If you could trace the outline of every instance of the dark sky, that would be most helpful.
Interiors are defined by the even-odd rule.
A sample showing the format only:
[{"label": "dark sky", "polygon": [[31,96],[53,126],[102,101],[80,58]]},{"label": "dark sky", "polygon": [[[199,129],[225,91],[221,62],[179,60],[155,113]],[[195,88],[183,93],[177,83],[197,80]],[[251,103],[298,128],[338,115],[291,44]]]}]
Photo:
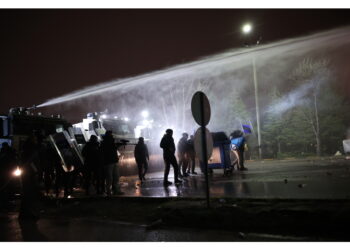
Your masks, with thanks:
[{"label": "dark sky", "polygon": [[10,107],[23,106],[31,106],[78,89],[113,79],[137,75],[180,63],[187,62],[233,48],[242,47],[242,38],[240,34],[240,27],[244,21],[249,21],[255,25],[255,35],[261,35],[264,43],[299,36],[343,26],[350,25],[350,11],[345,9],[319,10],[310,10],[290,9],[286,10],[220,9],[210,9],[192,10],[177,9],[139,10],[135,9],[81,10],[52,9],[36,10],[4,10],[0,11],[1,53],[0,80],[0,113],[6,113]]}]

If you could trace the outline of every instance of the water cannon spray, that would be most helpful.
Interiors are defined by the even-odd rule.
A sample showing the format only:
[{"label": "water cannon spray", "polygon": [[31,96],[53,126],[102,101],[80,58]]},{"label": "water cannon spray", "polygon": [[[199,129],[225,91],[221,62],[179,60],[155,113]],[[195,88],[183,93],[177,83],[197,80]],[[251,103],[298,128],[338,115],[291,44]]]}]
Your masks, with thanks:
[{"label": "water cannon spray", "polygon": [[34,104],[33,106],[25,108],[27,109],[25,110],[33,110],[33,111],[38,108],[37,105]]}]

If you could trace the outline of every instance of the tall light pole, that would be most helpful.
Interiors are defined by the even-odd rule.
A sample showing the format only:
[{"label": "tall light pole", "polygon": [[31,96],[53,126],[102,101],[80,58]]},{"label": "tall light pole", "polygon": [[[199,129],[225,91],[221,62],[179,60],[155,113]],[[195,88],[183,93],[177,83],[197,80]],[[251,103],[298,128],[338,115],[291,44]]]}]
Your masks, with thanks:
[{"label": "tall light pole", "polygon": [[[255,95],[256,113],[257,128],[258,142],[258,147],[259,159],[262,159],[261,137],[260,128],[260,116],[259,105],[258,86],[256,69],[255,56],[253,55],[252,61],[253,73],[254,91]],[[253,28],[251,24],[247,23],[242,26],[242,32],[244,35],[248,35],[252,32]]]}]

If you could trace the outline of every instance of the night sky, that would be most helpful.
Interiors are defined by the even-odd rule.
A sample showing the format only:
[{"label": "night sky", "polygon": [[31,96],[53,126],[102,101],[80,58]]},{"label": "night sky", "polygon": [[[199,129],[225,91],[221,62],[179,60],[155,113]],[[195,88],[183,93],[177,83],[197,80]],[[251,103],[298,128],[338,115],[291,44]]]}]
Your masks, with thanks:
[{"label": "night sky", "polygon": [[81,88],[114,79],[137,75],[193,60],[234,48],[242,47],[243,41],[240,32],[241,25],[246,21],[250,21],[255,27],[254,34],[262,37],[263,43],[305,35],[334,28],[350,25],[350,11],[345,9],[319,10],[291,10],[213,9],[189,10],[179,9],[139,10],[135,9],[81,10],[52,9],[36,10],[4,10],[0,11],[1,46],[0,101],[0,113],[6,114],[9,108],[21,106],[28,107]]}]

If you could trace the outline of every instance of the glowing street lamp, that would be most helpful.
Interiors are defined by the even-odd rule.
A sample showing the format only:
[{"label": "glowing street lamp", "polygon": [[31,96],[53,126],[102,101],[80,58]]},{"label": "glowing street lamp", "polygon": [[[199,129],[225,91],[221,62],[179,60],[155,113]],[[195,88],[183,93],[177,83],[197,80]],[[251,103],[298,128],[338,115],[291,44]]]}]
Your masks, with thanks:
[{"label": "glowing street lamp", "polygon": [[242,28],[242,32],[245,34],[249,34],[252,30],[252,25],[248,23],[247,23],[243,25]]}]

